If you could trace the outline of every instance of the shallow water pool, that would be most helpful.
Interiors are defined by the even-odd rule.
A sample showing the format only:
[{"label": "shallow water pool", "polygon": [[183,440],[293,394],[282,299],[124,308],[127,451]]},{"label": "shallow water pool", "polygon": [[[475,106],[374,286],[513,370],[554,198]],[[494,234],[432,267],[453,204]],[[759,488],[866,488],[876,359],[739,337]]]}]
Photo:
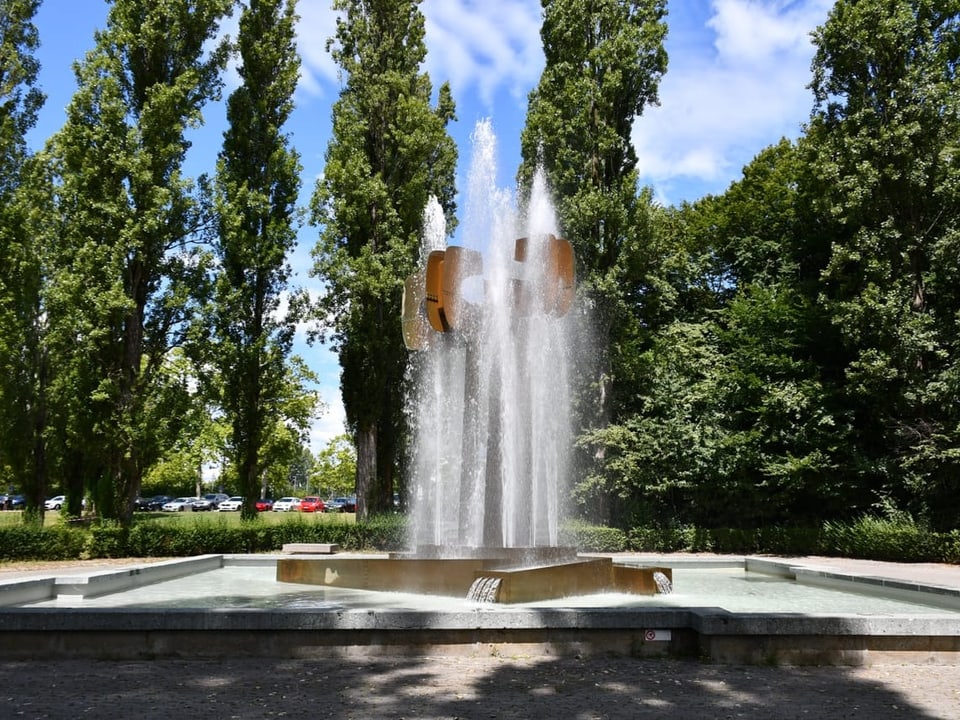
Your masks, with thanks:
[{"label": "shallow water pool", "polygon": [[[391,592],[380,592],[276,582],[274,566],[228,566],[94,598],[64,597],[31,604],[25,607],[142,608],[216,609],[223,608],[295,609],[338,610],[343,609],[449,611],[489,607],[504,608],[500,605],[486,606],[466,599]],[[614,593],[574,597],[526,604],[521,607],[542,608],[576,607],[581,608],[642,607],[687,608],[713,607],[740,613],[787,613],[872,616],[903,615],[960,615],[960,611],[921,602],[912,602],[860,592],[836,590],[801,584],[789,579],[734,568],[692,569],[673,569],[673,593],[664,595],[642,596]]]}]

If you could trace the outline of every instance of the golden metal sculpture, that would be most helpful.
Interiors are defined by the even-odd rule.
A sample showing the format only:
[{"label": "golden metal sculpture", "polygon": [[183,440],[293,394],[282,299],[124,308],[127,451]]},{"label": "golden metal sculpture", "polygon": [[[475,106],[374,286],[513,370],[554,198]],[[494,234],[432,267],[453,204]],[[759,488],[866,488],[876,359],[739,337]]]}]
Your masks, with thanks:
[{"label": "golden metal sculpture", "polygon": [[[465,280],[482,274],[483,262],[480,252],[459,246],[450,246],[445,250],[434,250],[428,255],[426,267],[408,277],[404,284],[402,311],[403,336],[406,347],[411,350],[425,349],[431,329],[442,334],[461,327],[466,321],[470,304],[462,295]],[[567,313],[573,301],[575,284],[574,255],[570,242],[550,234],[544,237],[546,245],[543,251],[544,272],[538,279],[536,288],[525,287],[520,281],[513,281],[514,309],[520,315],[529,314],[533,309],[534,297],[538,298],[542,312],[559,317]],[[514,259],[518,262],[527,262],[531,255],[531,242],[526,237],[515,240]]]}]

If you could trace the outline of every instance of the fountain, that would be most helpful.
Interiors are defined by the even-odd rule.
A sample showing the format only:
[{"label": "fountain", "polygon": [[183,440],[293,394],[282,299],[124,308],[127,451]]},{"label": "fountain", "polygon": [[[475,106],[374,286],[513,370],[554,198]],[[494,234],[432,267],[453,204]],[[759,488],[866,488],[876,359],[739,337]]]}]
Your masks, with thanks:
[{"label": "fountain", "polygon": [[518,212],[509,194],[496,187],[496,143],[489,120],[477,125],[460,245],[448,245],[443,211],[434,199],[426,207],[420,270],[405,280],[401,321],[412,372],[408,417],[415,441],[410,465],[413,481],[410,496],[413,549],[358,569],[356,559],[316,558],[280,561],[277,579],[325,584],[364,583],[362,587],[474,596],[487,601],[520,602],[614,589],[653,594],[670,585],[654,581],[653,572],[669,579],[669,568],[616,567],[609,559],[583,558],[559,542],[572,439],[570,386],[575,362],[571,310],[575,293],[573,245],[561,235],[543,174],[538,172],[524,213]]}]

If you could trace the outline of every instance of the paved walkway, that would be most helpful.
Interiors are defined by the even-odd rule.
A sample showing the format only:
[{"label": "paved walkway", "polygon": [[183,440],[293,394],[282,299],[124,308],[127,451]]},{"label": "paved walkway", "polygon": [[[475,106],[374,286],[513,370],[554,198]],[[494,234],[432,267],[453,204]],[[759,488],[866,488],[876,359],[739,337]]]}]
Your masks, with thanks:
[{"label": "paved walkway", "polygon": [[[159,718],[188,717],[251,720],[260,718],[417,719],[559,718],[563,720],[596,720],[610,718],[792,720],[831,720],[838,718],[917,720],[957,720],[960,716],[960,666],[880,665],[865,668],[720,666],[691,661],[605,657],[478,656],[423,656],[364,658],[199,660],[0,662],[0,717],[69,720],[80,718]],[[830,558],[792,558],[790,562],[844,572],[901,579],[960,588],[960,567],[931,564],[910,565]],[[51,567],[0,566],[0,579],[51,571]],[[56,568],[57,575],[102,568],[102,562]]]}]

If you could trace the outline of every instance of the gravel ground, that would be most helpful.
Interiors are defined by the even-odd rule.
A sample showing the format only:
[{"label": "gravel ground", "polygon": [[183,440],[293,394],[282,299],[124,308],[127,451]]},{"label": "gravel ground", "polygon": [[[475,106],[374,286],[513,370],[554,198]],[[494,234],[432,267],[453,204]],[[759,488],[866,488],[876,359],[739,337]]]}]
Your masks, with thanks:
[{"label": "gravel ground", "polygon": [[819,719],[855,718],[911,720],[960,718],[960,668],[945,666],[876,666],[868,668],[806,668],[722,666],[671,660],[644,660],[616,657],[565,658],[499,657],[385,657],[376,659],[163,660],[130,662],[89,662],[77,661],[0,663],[0,717],[69,720],[80,718],[218,718],[244,720],[258,718],[419,719],[537,718],[571,720],[598,720],[602,718],[708,719]]}]

